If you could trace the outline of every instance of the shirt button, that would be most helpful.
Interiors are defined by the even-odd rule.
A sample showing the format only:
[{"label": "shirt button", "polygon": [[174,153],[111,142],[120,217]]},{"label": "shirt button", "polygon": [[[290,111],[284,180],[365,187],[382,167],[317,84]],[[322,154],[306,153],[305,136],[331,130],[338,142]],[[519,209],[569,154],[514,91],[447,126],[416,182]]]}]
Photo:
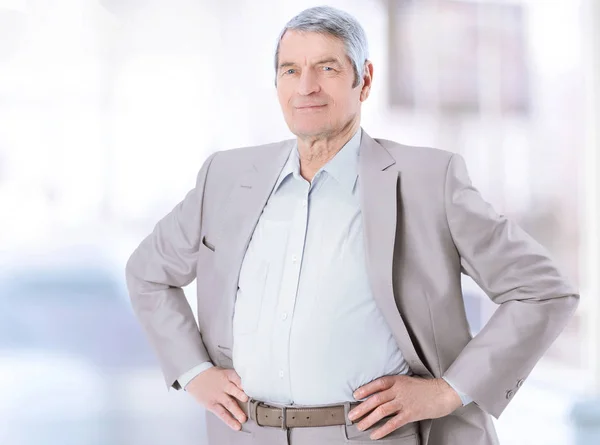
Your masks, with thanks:
[{"label": "shirt button", "polygon": [[284,372],[285,371],[281,370],[279,372],[279,377],[282,378],[283,378],[284,374]]},{"label": "shirt button", "polygon": [[306,207],[307,205],[307,200],[303,200],[302,203],[302,207]]},{"label": "shirt button", "polygon": [[295,255],[293,255],[292,258],[293,263],[296,263],[297,259],[297,256]]},{"label": "shirt button", "polygon": [[282,320],[286,320],[287,318],[287,313],[283,312],[281,316]]}]

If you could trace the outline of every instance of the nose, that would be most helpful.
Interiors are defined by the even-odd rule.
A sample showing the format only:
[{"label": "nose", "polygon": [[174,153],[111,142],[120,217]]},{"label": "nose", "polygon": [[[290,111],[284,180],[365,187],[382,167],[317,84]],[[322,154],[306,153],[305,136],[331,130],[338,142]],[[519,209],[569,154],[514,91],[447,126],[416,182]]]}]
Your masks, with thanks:
[{"label": "nose", "polygon": [[320,86],[319,86],[316,74],[311,70],[303,70],[301,73],[298,88],[298,94],[303,95],[309,95],[320,91]]}]

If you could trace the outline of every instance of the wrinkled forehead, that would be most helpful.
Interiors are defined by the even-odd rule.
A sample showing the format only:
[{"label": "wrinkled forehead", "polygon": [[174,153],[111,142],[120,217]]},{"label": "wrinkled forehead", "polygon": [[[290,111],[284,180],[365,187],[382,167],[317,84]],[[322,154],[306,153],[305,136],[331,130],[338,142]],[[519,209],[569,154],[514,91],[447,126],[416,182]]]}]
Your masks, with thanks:
[{"label": "wrinkled forehead", "polygon": [[279,58],[278,62],[279,66],[290,63],[302,65],[313,65],[324,61],[329,62],[335,62],[341,65],[350,63],[343,41],[337,37],[327,33],[304,31],[288,30],[282,37],[279,48]]}]

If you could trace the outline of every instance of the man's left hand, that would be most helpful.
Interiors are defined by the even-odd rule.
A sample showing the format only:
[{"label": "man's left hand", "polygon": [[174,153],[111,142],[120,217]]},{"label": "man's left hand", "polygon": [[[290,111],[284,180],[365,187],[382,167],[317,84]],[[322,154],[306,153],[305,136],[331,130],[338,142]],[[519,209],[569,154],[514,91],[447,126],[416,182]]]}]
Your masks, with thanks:
[{"label": "man's left hand", "polygon": [[364,431],[383,418],[388,416],[395,415],[369,436],[373,440],[379,439],[409,423],[426,419],[432,419],[446,416],[462,405],[460,397],[456,391],[443,379],[426,379],[401,375],[381,377],[357,389],[353,394],[356,399],[369,398],[349,412],[349,419],[353,421],[367,415],[356,425],[360,430]]}]

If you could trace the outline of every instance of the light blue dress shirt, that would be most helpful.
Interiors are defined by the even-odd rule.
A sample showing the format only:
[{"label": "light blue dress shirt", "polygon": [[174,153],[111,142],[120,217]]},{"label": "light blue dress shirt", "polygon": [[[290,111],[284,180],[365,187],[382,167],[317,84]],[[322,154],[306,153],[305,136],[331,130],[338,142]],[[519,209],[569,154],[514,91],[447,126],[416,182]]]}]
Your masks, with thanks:
[{"label": "light blue dress shirt", "polygon": [[[300,175],[300,164],[297,146],[293,147],[256,227],[242,263],[233,319],[233,366],[241,378],[244,390],[251,398],[280,404],[317,405],[355,400],[352,394],[359,387],[384,375],[411,374],[410,370],[373,298],[366,270],[362,221],[359,197],[358,157],[362,132],[360,128],[347,144],[308,181]],[[214,365],[206,361],[177,379],[183,388],[201,372]],[[472,400],[458,392],[464,405]]]}]

